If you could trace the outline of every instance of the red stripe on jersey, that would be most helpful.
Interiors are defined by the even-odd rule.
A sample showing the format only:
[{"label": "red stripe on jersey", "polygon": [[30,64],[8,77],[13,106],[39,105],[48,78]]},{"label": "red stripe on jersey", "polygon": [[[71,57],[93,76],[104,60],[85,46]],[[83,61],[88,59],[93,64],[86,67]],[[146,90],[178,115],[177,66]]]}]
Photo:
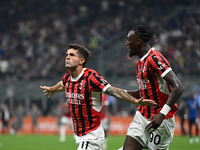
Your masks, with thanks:
[{"label": "red stripe on jersey", "polygon": [[70,108],[68,103],[64,102],[63,102],[60,107],[62,111],[62,116],[67,116],[65,117],[71,118]]},{"label": "red stripe on jersey", "polygon": [[[171,91],[170,85],[160,76],[164,76],[171,68],[169,63],[164,57],[161,53],[155,51],[155,49],[151,49],[148,53],[145,58],[139,59],[137,62],[136,69],[138,86],[139,92],[141,97],[144,97],[146,99],[151,99],[155,100],[158,104],[158,107],[153,108],[146,106],[140,106],[136,109],[140,111],[140,112],[145,118],[149,118],[154,115],[158,113],[159,113],[163,106],[167,101],[169,95]],[[175,105],[171,110],[166,117],[166,118],[170,118],[175,114],[177,110],[176,107],[176,103]]]},{"label": "red stripe on jersey", "polygon": [[[63,85],[65,85],[65,90],[66,98],[70,106],[70,109],[72,116],[74,128],[74,133],[79,136],[85,135],[86,134],[94,130],[99,127],[100,123],[100,113],[101,107],[102,107],[100,103],[101,99],[101,93],[103,89],[108,83],[104,78],[99,75],[96,71],[86,68],[83,73],[81,77],[75,81],[70,79],[71,78],[68,71],[67,74],[63,76]],[[99,101],[99,105],[95,103],[94,105],[94,100]],[[98,108],[93,109],[96,104]],[[92,95],[94,91],[96,96]]]}]

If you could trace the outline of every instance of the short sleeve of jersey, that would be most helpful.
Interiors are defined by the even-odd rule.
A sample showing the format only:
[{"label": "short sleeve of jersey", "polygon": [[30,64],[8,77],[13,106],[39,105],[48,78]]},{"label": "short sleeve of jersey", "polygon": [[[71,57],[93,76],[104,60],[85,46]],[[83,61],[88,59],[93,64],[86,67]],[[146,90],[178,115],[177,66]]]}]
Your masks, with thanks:
[{"label": "short sleeve of jersey", "polygon": [[64,76],[65,77],[64,75],[62,78],[62,84],[61,84],[64,88],[65,83],[66,84],[65,80]]},{"label": "short sleeve of jersey", "polygon": [[170,65],[166,58],[160,53],[158,53],[160,52],[156,53],[156,55],[152,55],[150,58],[150,64],[157,73],[163,78],[166,74],[172,70]]},{"label": "short sleeve of jersey", "polygon": [[64,87],[66,84],[66,80],[68,79],[69,75],[69,73],[65,74],[62,78],[62,84],[60,84]]},{"label": "short sleeve of jersey", "polygon": [[101,76],[97,73],[95,72],[94,72],[91,77],[90,80],[91,84],[96,90],[101,92],[101,91],[105,92],[111,85]]}]

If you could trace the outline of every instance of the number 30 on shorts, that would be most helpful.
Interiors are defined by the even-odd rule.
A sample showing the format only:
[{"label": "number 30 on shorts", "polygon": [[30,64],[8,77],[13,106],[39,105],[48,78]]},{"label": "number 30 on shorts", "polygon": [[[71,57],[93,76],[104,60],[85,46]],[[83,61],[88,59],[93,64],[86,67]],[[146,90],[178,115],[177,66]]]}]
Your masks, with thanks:
[{"label": "number 30 on shorts", "polygon": [[150,140],[149,138],[150,142],[152,142],[156,145],[160,144],[161,138],[161,136],[159,135],[154,135],[154,133],[152,131],[150,134]]}]

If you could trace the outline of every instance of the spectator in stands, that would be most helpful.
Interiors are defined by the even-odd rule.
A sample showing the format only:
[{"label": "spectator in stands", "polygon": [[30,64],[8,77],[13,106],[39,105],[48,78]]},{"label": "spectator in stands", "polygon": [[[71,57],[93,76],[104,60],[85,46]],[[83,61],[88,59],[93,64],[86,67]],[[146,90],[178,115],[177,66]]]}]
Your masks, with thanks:
[{"label": "spectator in stands", "polygon": [[[160,43],[161,49],[169,44],[171,50],[166,51],[166,57],[171,57],[170,63],[171,63],[174,70],[180,74],[187,74],[191,73],[198,74],[200,69],[200,56],[198,42],[200,40],[198,34],[200,30],[199,23],[199,14],[194,14],[187,14],[187,11],[181,12],[173,17],[167,18],[163,14],[172,13],[168,8],[176,10],[177,5],[192,4],[196,5],[200,2],[191,1],[188,4],[186,0],[180,4],[178,0],[168,2],[160,1],[152,1],[152,3],[140,1],[133,1],[129,0],[125,1],[111,1],[90,1],[90,3],[78,0],[73,2],[69,1],[52,1],[46,5],[39,1],[29,1],[22,3],[11,0],[9,3],[5,3],[0,6],[0,10],[2,10],[2,20],[0,24],[0,52],[0,75],[2,75],[1,81],[9,79],[26,80],[39,79],[45,77],[52,78],[64,69],[58,64],[62,64],[63,49],[64,49],[66,41],[76,41],[89,47],[90,39],[100,47],[103,46],[111,39],[124,31],[123,29],[130,28],[132,22],[140,22],[154,24],[156,22],[161,31],[160,33],[161,39]],[[131,13],[138,14],[142,8],[144,10],[143,15],[130,16],[126,15]],[[117,74],[117,76],[125,76],[118,70],[114,70],[113,74]],[[162,28],[164,25],[168,28],[167,32]],[[190,30],[192,24],[194,27],[194,32]],[[48,11],[33,11],[33,10],[50,10]],[[112,61],[108,64],[108,66],[112,66]],[[195,61],[195,63],[191,66],[189,65]],[[95,52],[100,52],[98,48]],[[156,17],[152,18],[153,13]],[[48,62],[49,58],[53,61]],[[22,13],[26,11],[26,15]],[[53,40],[55,44],[51,44]],[[56,53],[56,57],[52,56]],[[18,67],[18,71],[14,69]],[[73,9],[74,6],[78,9]],[[72,33],[77,36],[72,36]],[[174,53],[174,58],[171,54]],[[78,25],[80,28],[76,28]],[[10,9],[5,9],[9,7]],[[52,7],[55,9],[50,9]],[[79,25],[81,22],[81,27]]]}]

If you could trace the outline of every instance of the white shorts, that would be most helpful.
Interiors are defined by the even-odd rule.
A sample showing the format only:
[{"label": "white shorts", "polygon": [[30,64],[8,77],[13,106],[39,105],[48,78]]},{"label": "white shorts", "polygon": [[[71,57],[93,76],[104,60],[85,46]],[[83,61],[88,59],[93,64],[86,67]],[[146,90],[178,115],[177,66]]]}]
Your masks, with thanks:
[{"label": "white shorts", "polygon": [[67,116],[62,116],[60,122],[62,124],[68,124],[71,128],[72,126],[72,118],[66,117]]},{"label": "white shorts", "polygon": [[79,145],[77,149],[78,150],[101,150],[101,147],[105,139],[105,135],[104,130],[101,124],[100,125],[97,129],[92,131],[87,134],[82,136],[77,136],[75,133],[74,136],[76,141],[77,142],[75,143]]},{"label": "white shorts", "polygon": [[162,124],[154,131],[146,131],[145,128],[150,121],[143,117],[139,111],[136,111],[135,117],[134,118],[128,129],[127,134],[137,140],[141,145],[145,147],[147,144],[149,148],[150,149],[154,150],[158,149],[167,150],[173,138],[175,127],[175,122],[174,117],[172,118],[163,120]]},{"label": "white shorts", "polygon": [[101,123],[102,125],[105,130],[108,131],[109,129],[109,119],[107,118],[103,119],[102,118]]}]

